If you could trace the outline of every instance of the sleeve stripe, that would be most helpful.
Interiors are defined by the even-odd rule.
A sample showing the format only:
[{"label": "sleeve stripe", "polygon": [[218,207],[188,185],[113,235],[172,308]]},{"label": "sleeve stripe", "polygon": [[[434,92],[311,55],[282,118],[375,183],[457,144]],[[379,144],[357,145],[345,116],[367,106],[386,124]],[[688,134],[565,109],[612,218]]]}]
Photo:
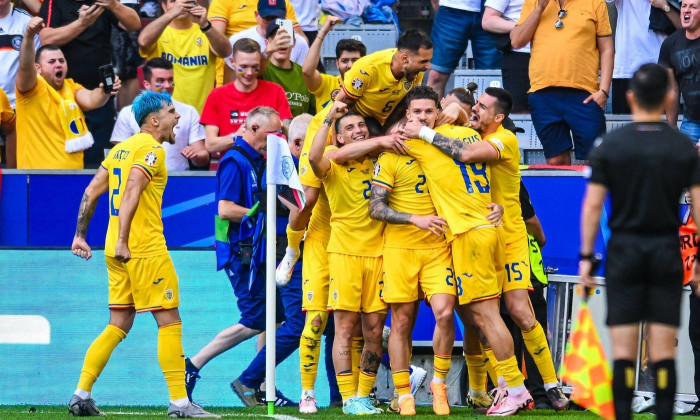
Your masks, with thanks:
[{"label": "sleeve stripe", "polygon": [[100,165],[103,169],[108,170],[108,168],[102,164]]},{"label": "sleeve stripe", "polygon": [[145,167],[137,163],[132,164],[132,168],[136,168],[142,170],[150,180],[154,177],[153,176],[149,170]]},{"label": "sleeve stripe", "polygon": [[501,150],[494,144],[491,141],[487,140],[487,143],[495,149],[498,155],[498,159],[501,159]]},{"label": "sleeve stripe", "polygon": [[392,192],[393,186],[391,186],[391,185],[376,179],[372,179],[372,184],[386,189]]},{"label": "sleeve stripe", "polygon": [[349,98],[356,101],[360,98],[360,96],[356,96],[349,93],[344,85],[342,85],[342,90],[345,95]]},{"label": "sleeve stripe", "polygon": [[219,21],[223,22],[228,23],[228,21],[225,17],[221,16],[213,16],[208,19],[211,21]]}]

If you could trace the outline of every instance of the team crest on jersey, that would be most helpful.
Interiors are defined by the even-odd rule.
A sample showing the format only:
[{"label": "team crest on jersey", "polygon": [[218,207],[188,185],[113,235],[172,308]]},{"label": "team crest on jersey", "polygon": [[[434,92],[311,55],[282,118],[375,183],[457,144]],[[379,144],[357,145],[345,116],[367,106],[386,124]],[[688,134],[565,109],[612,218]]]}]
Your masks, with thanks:
[{"label": "team crest on jersey", "polygon": [[307,169],[307,166],[301,166],[300,171],[300,176],[302,176],[306,173]]},{"label": "team crest on jersey", "polygon": [[22,40],[23,37],[18,35],[19,36],[14,36],[11,41],[12,46],[15,50],[19,51],[21,46]]},{"label": "team crest on jersey", "polygon": [[171,301],[173,298],[174,294],[172,289],[167,289],[165,292],[165,296],[168,301]]},{"label": "team crest on jersey", "polygon": [[353,89],[358,90],[362,88],[364,84],[361,78],[354,78],[352,81],[352,85]]},{"label": "team crest on jersey", "polygon": [[404,79],[403,83],[403,87],[405,91],[410,91],[412,87],[413,83],[407,79]]},{"label": "team crest on jersey", "polygon": [[308,291],[306,297],[308,302],[310,302],[312,301],[314,296],[314,292],[310,291]]},{"label": "team crest on jersey", "polygon": [[340,91],[340,89],[335,89],[331,92],[330,96],[331,100],[335,101],[336,98]]},{"label": "team crest on jersey", "polygon": [[156,164],[157,160],[157,156],[155,152],[150,152],[146,154],[145,159],[144,159],[146,164],[149,166],[153,166]]},{"label": "team crest on jersey", "polygon": [[338,297],[338,290],[334,290],[332,294],[334,301],[336,301],[337,303]]},{"label": "team crest on jersey", "polygon": [[378,176],[381,170],[380,164],[378,162],[374,167],[373,176],[376,177]]}]

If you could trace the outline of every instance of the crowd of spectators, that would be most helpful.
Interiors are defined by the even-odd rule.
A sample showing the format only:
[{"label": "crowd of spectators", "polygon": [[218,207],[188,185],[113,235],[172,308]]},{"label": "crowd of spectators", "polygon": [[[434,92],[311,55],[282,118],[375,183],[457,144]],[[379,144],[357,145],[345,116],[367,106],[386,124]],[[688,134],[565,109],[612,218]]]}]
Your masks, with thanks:
[{"label": "crowd of spectators", "polygon": [[[189,107],[178,129],[183,144],[169,149],[171,170],[209,169],[210,155],[215,159],[233,144],[233,135],[245,121],[246,113],[255,106],[268,105],[281,112],[284,130],[295,115],[320,112],[329,93],[337,94],[344,74],[357,59],[376,48],[353,39],[340,40],[336,53],[339,76],[325,74],[320,51],[324,39],[340,19],[322,15],[319,3],[295,0],[160,0],[157,17],[152,15],[153,2],[138,4],[131,0],[46,0],[42,2],[0,0],[0,94],[3,168],[79,169],[97,167],[114,143],[124,139],[135,127],[129,116],[129,104],[140,89],[171,92],[179,108]],[[501,70],[503,86],[514,95],[514,113],[529,114],[548,164],[565,165],[585,160],[593,141],[605,131],[605,112],[629,114],[625,94],[631,73],[643,63],[657,61],[670,70],[676,97],[667,110],[668,124],[677,124],[679,114],[684,114],[681,130],[695,141],[700,137],[700,118],[694,85],[698,68],[693,56],[700,19],[696,16],[698,0],[685,0],[682,7],[674,1],[595,0],[580,2],[553,0],[432,1],[436,12],[431,34],[435,46],[426,82],[442,94],[470,44],[475,69]],[[37,86],[46,86],[46,95],[35,96],[36,86],[17,82],[23,38],[28,37],[36,58]],[[101,106],[86,106],[79,91],[100,89],[100,67],[112,64],[119,80]],[[45,55],[34,52],[43,44],[62,58],[43,64],[38,61]],[[172,80],[158,82],[152,69],[145,71],[145,62],[154,63],[156,73],[172,71]],[[32,14],[42,19],[36,35],[27,30]],[[68,120],[57,113],[71,103],[78,105]],[[278,24],[278,19],[290,19],[294,26],[291,35]],[[164,69],[162,61],[171,62],[172,70]],[[48,79],[45,73],[50,65],[54,67]],[[69,140],[83,137],[79,146]],[[40,108],[49,114],[34,115]],[[44,98],[53,98],[54,108]]]}]

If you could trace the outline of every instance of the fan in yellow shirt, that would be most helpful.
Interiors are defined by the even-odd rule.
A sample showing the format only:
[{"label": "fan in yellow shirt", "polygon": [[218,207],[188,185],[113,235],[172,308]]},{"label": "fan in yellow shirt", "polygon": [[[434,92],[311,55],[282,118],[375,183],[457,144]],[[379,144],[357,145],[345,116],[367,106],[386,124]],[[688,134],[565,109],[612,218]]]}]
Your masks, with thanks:
[{"label": "fan in yellow shirt", "polygon": [[69,411],[76,416],[93,416],[102,415],[91,398],[91,389],[118,344],[126,337],[132,326],[136,312],[152,312],[158,326],[158,359],[170,393],[169,417],[216,417],[188,400],[184,381],[185,365],[181,337],[182,327],[178,309],[179,303],[178,278],[166,248],[161,217],[162,196],[167,180],[163,142],[175,143],[174,129],[180,116],[176,111],[168,94],[144,91],[135,99],[132,109],[142,131],[113,148],[86,189],[80,205],[77,228],[72,247],[73,254],[87,260],[93,255],[85,239],[88,226],[100,195],[109,190],[110,218],[105,246],[105,253],[109,282],[110,321],[104,331],[95,339],[86,354],[77,389],[69,404]]},{"label": "fan in yellow shirt", "polygon": [[16,117],[14,109],[11,106],[8,98],[5,92],[0,88],[0,126],[5,132],[7,137],[5,144],[5,148],[7,159],[8,168],[16,168],[16,159],[15,150],[16,144],[15,123]]},{"label": "fan in yellow shirt", "polygon": [[179,101],[195,107],[200,115],[209,92],[214,88],[214,80],[216,67],[215,58],[229,56],[232,50],[227,38],[220,32],[212,29],[212,23],[207,20],[206,9],[187,0],[164,0],[161,4],[165,13],[143,29],[140,34],[138,40],[141,55],[147,59],[161,57],[173,63],[175,79],[182,82],[175,85],[173,98]]},{"label": "fan in yellow shirt", "polygon": [[463,159],[481,139],[477,132],[466,127],[442,126],[433,131],[437,113],[438,94],[431,88],[423,85],[412,90],[406,97],[408,120],[401,131],[408,137],[421,139],[407,142],[410,154],[420,162],[425,172],[430,190],[439,215],[445,218],[454,238],[451,245],[456,281],[462,292],[457,310],[463,322],[468,325],[471,318],[491,343],[497,362],[497,368],[507,383],[507,396],[500,398],[489,410],[489,414],[508,415],[530,407],[532,399],[524,385],[524,378],[519,370],[513,352],[513,341],[500,315],[498,301],[500,294],[496,268],[503,265],[498,233],[486,218],[486,207],[491,201],[491,170],[486,163]]},{"label": "fan in yellow shirt", "polygon": [[418,290],[420,286],[434,313],[436,320],[433,343],[434,357],[434,375],[430,386],[433,394],[433,411],[439,415],[448,415],[450,410],[447,399],[445,379],[450,367],[455,334],[453,316],[456,299],[456,294],[450,249],[444,235],[447,225],[445,220],[437,215],[430,194],[426,177],[419,163],[414,157],[385,153],[380,156],[374,169],[373,184],[370,202],[370,217],[387,222],[384,234],[384,301],[390,304],[392,333],[389,338],[388,348],[395,388],[401,414],[415,412],[415,401],[411,393],[409,369],[411,336],[417,308],[415,303],[419,298]]},{"label": "fan in yellow shirt", "polygon": [[[491,168],[493,200],[504,206],[503,226],[498,229],[505,255],[503,267],[498,267],[500,288],[503,294],[508,312],[521,330],[526,347],[538,367],[547,391],[547,395],[555,408],[559,410],[567,408],[569,403],[558,382],[549,348],[543,328],[536,320],[530,300],[528,290],[532,290],[530,279],[529,252],[526,227],[522,217],[520,198],[520,155],[518,141],[515,135],[501,125],[512,109],[513,99],[506,90],[489,86],[479,98],[472,110],[472,126],[480,132],[484,141],[471,144],[462,150],[456,159],[466,164],[477,162],[487,162]],[[472,390],[478,392],[486,391],[485,388]],[[479,374],[472,369],[473,374]]]}]

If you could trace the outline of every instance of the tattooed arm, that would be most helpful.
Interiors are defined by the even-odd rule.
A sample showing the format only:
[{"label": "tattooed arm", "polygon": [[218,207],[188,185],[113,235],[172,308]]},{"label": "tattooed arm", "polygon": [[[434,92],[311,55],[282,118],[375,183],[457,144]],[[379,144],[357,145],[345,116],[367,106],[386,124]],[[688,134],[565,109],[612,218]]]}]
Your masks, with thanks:
[{"label": "tattooed arm", "polygon": [[[472,143],[466,143],[459,139],[453,139],[438,133],[434,133],[431,144],[453,159],[463,163],[489,162],[494,161],[499,159],[499,154],[495,147],[486,141],[479,141]],[[419,134],[424,125],[415,119],[408,120],[403,129],[403,134],[410,138],[419,138]]]},{"label": "tattooed arm", "polygon": [[85,240],[88,227],[95,210],[100,195],[107,191],[108,187],[108,172],[104,167],[100,167],[83,194],[79,209],[76,231],[71,249],[74,255],[88,260],[92,257],[91,249]]},{"label": "tattooed arm", "polygon": [[445,228],[447,224],[443,218],[435,215],[417,215],[400,212],[390,207],[388,203],[388,199],[390,191],[385,188],[375,185],[372,186],[370,201],[370,217],[373,219],[387,222],[393,224],[412,224],[421,229],[429,230],[435,235],[440,236],[446,232]]}]

